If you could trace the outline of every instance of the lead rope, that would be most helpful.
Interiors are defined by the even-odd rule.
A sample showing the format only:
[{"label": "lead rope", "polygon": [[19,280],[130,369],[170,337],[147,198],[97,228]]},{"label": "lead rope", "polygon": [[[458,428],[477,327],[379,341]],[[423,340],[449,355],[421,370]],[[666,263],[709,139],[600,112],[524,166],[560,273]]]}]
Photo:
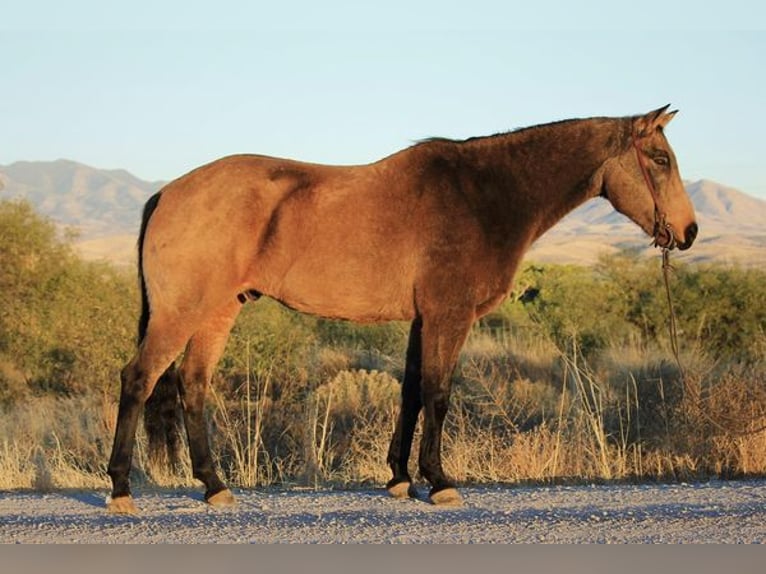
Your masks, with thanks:
[{"label": "lead rope", "polygon": [[682,380],[686,381],[685,372],[681,362],[678,343],[676,315],[672,298],[670,284],[670,273],[673,269],[670,263],[669,256],[670,250],[667,248],[662,248],[662,268],[665,290],[669,313],[669,333],[671,349],[680,372]]},{"label": "lead rope", "polygon": [[[663,229],[669,233],[669,243],[661,248],[662,252],[662,269],[669,314],[669,334],[671,349],[678,368],[684,391],[690,398],[704,418],[720,431],[736,436],[741,436],[755,434],[766,430],[766,423],[752,430],[736,432],[724,426],[710,415],[704,407],[704,400],[700,392],[690,385],[681,361],[678,342],[676,315],[671,294],[670,281],[670,273],[673,269],[669,257],[670,250],[675,247],[676,243],[675,237],[669,225],[667,224],[665,214],[660,210],[658,194],[644,162],[639,144],[634,133],[631,140],[636,153],[638,165],[654,203],[654,211],[655,219],[653,245],[659,246],[658,240]],[[730,417],[730,421],[737,420]]]},{"label": "lead rope", "polygon": [[684,393],[689,396],[699,412],[703,413],[706,419],[720,430],[726,430],[721,424],[711,418],[702,407],[703,400],[698,391],[692,388],[687,379],[685,370],[681,362],[678,341],[676,315],[671,292],[670,281],[670,274],[674,269],[670,263],[670,249],[662,247],[661,251],[662,255],[662,274],[669,314],[669,319],[668,324],[670,344],[675,361],[679,370],[679,374],[683,387]]}]

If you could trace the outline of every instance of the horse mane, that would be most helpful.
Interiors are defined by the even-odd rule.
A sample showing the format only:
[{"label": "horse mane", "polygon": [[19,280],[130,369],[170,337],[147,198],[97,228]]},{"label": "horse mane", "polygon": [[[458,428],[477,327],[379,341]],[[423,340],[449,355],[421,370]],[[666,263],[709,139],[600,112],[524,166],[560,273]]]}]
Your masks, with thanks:
[{"label": "horse mane", "polygon": [[505,138],[509,136],[518,135],[527,132],[540,129],[560,126],[577,122],[592,120],[600,120],[613,119],[615,118],[595,117],[593,118],[573,118],[560,120],[522,127],[512,129],[487,135],[479,136],[474,136],[462,139],[436,136],[415,140],[415,145],[440,144],[468,144]]}]

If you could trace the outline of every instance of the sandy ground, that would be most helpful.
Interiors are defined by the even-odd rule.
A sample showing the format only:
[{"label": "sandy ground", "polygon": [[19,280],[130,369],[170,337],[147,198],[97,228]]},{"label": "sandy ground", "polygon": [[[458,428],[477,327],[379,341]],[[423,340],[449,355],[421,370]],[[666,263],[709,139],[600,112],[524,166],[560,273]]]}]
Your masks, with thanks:
[{"label": "sandy ground", "polygon": [[466,504],[458,509],[437,508],[422,500],[397,500],[387,497],[383,490],[331,490],[277,489],[237,491],[238,505],[228,509],[214,509],[205,504],[199,492],[182,491],[138,492],[136,501],[142,513],[137,517],[111,516],[104,511],[105,492],[72,492],[46,493],[0,492],[0,543],[435,543],[759,543],[766,540],[766,480],[686,484],[530,487],[484,486],[461,488]]}]

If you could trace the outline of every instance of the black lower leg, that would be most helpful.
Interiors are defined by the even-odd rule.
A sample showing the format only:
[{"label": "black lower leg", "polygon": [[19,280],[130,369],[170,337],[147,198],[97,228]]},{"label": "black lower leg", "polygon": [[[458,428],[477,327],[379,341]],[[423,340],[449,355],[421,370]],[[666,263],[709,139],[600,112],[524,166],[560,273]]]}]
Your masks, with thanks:
[{"label": "black lower leg", "polygon": [[441,437],[444,420],[448,409],[449,399],[449,393],[444,391],[430,393],[425,399],[425,421],[419,457],[419,469],[432,486],[431,495],[442,490],[455,487],[455,482],[448,478],[443,469],[441,459]]},{"label": "black lower leg", "polygon": [[402,388],[402,401],[400,413],[392,440],[390,444],[387,461],[394,475],[386,487],[390,488],[401,483],[412,483],[408,467],[414,433],[420,411],[422,407],[421,394],[421,319],[417,318],[411,325],[406,361],[405,373]]},{"label": "black lower leg", "polygon": [[[204,389],[207,381],[198,380],[186,381],[182,379],[182,397],[184,408],[184,418],[188,439],[194,477],[202,481],[206,488],[205,497],[206,501],[212,496],[226,489],[226,485],[221,481],[215,470],[209,444],[206,424],[204,414]],[[195,390],[189,392],[190,387]]]},{"label": "black lower leg", "polygon": [[452,377],[458,358],[460,350],[469,332],[474,318],[473,311],[469,306],[468,311],[452,310],[441,316],[433,317],[431,321],[425,320],[423,332],[422,398],[424,411],[423,435],[420,446],[419,461],[420,473],[432,484],[431,497],[442,490],[455,487],[455,483],[447,477],[442,467],[441,448],[442,431],[449,404]]},{"label": "black lower leg", "polygon": [[142,407],[140,378],[126,369],[121,376],[122,384],[114,441],[107,472],[113,481],[112,498],[116,498],[130,495],[129,475],[132,463],[132,456],[139,417]]},{"label": "black lower leg", "polygon": [[412,443],[420,406],[412,407],[406,407],[403,405],[389,451],[388,462],[393,474],[392,479],[388,482],[387,487],[391,487],[401,483],[411,483],[412,480],[408,470],[408,461],[410,456]]},{"label": "black lower leg", "polygon": [[[408,469],[408,464],[415,430],[421,406],[419,388],[416,397],[407,397],[403,396],[402,407],[389,450],[387,461],[393,473],[393,477],[387,485],[390,487],[403,482],[412,482]],[[411,394],[405,391],[404,395]]]}]

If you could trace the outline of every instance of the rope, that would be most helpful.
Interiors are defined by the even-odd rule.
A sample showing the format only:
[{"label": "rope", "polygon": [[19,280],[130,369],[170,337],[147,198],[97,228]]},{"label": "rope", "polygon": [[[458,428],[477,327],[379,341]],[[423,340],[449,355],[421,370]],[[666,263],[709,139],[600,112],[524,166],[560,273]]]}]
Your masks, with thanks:
[{"label": "rope", "polygon": [[670,250],[667,248],[662,248],[662,269],[666,295],[669,312],[669,332],[671,348],[682,378],[685,382],[685,371],[681,363],[678,343],[676,315],[672,298],[670,286],[670,273],[673,269],[670,263],[669,256]]}]

